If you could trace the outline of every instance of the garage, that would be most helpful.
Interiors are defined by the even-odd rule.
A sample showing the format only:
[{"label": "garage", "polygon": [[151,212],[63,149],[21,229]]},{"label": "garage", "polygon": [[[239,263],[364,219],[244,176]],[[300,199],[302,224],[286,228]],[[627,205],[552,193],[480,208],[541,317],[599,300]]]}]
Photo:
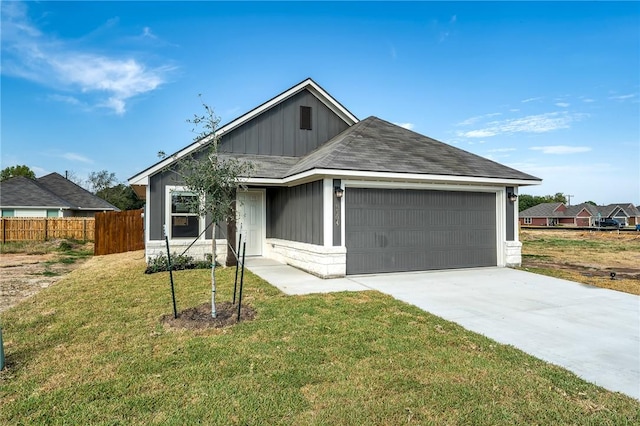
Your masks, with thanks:
[{"label": "garage", "polygon": [[475,192],[399,189],[361,188],[348,187],[345,193],[345,220],[346,274],[359,274],[445,269],[497,266],[496,194],[492,192]]}]

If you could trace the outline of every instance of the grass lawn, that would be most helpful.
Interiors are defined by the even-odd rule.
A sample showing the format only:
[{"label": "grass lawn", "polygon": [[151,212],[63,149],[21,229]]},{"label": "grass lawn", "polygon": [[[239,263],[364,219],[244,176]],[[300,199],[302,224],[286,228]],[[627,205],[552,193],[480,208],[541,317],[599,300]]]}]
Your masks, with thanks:
[{"label": "grass lawn", "polygon": [[[377,292],[344,293],[288,297],[250,273],[245,274],[245,299],[257,310],[256,320],[217,330],[173,330],[162,327],[159,317],[172,311],[168,273],[144,275],[143,252],[94,257],[57,283],[1,315],[8,368],[0,374],[0,424],[218,424],[285,425],[444,424],[530,425],[569,424],[617,425],[640,424],[640,402],[586,383],[573,374],[474,333]],[[208,270],[191,270],[174,273],[179,310],[206,302],[210,296]],[[219,270],[219,300],[230,300],[234,269]]]}]

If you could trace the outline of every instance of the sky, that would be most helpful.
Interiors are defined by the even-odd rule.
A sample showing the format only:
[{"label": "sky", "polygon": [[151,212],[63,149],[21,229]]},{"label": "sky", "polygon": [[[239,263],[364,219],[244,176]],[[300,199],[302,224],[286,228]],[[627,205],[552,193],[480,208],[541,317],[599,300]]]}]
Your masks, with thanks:
[{"label": "sky", "polygon": [[157,152],[174,153],[192,142],[194,135],[187,119],[203,112],[201,100],[214,108],[223,125],[309,77],[315,81],[360,119],[375,116],[543,179],[542,185],[521,187],[520,194],[541,195],[564,193],[573,205],[583,202],[640,204],[640,2],[288,2],[1,2],[0,118],[0,167],[26,164],[38,175],[69,172],[82,181],[92,172],[107,170],[123,182],[158,161]]}]

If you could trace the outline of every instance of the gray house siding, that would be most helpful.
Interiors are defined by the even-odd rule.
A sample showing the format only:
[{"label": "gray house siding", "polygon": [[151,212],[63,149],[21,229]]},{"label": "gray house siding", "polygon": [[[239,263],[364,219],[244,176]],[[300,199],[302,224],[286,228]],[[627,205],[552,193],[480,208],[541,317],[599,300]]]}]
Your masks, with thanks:
[{"label": "gray house siding", "polygon": [[323,189],[322,180],[309,183],[289,188],[275,187],[266,189],[266,238],[275,238],[318,245],[323,245],[323,204],[322,193]]},{"label": "gray house siding", "polygon": [[[170,171],[163,171],[150,177],[149,185],[150,191],[149,204],[148,208],[152,212],[149,217],[150,221],[148,230],[149,240],[160,240],[164,239],[163,225],[167,222],[166,211],[166,186],[181,186],[182,182],[178,175]],[[205,238],[210,239],[212,235],[212,226],[205,232]],[[221,234],[217,226],[216,234],[219,239]],[[205,221],[205,226],[208,225],[210,220],[207,218]]]},{"label": "gray house siding", "polygon": [[[310,152],[336,135],[348,128],[347,124],[306,89],[268,110],[250,121],[222,136],[220,144],[220,151],[242,154],[254,154],[280,156],[302,156]],[[300,106],[308,106],[312,108],[312,130],[307,130],[300,129]]]},{"label": "gray house siding", "polygon": [[[507,197],[506,204],[506,241],[515,241],[515,233],[514,224],[516,219],[515,218],[517,214],[516,209],[516,203],[509,201]],[[514,187],[506,187],[506,194],[513,193],[514,191]]]},{"label": "gray house siding", "polygon": [[497,262],[497,251],[495,194],[450,191],[348,188],[346,193],[345,242],[347,250],[347,274],[411,271],[486,266],[495,266]]}]

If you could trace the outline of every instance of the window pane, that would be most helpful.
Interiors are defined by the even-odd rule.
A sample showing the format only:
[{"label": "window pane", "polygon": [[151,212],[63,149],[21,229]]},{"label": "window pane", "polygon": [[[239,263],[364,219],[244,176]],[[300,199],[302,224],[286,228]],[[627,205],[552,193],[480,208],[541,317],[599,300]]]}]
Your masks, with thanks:
[{"label": "window pane", "polygon": [[58,210],[47,210],[47,217],[53,217],[51,218],[59,217]]},{"label": "window pane", "polygon": [[14,210],[9,210],[6,209],[2,210],[2,217],[14,217]]},{"label": "window pane", "polygon": [[187,194],[174,193],[172,196],[172,213],[196,213],[191,210],[195,205],[196,200],[196,196],[191,194]]},{"label": "window pane", "polygon": [[171,234],[172,238],[187,237],[197,237],[199,234],[199,216],[172,216],[172,230]]}]

